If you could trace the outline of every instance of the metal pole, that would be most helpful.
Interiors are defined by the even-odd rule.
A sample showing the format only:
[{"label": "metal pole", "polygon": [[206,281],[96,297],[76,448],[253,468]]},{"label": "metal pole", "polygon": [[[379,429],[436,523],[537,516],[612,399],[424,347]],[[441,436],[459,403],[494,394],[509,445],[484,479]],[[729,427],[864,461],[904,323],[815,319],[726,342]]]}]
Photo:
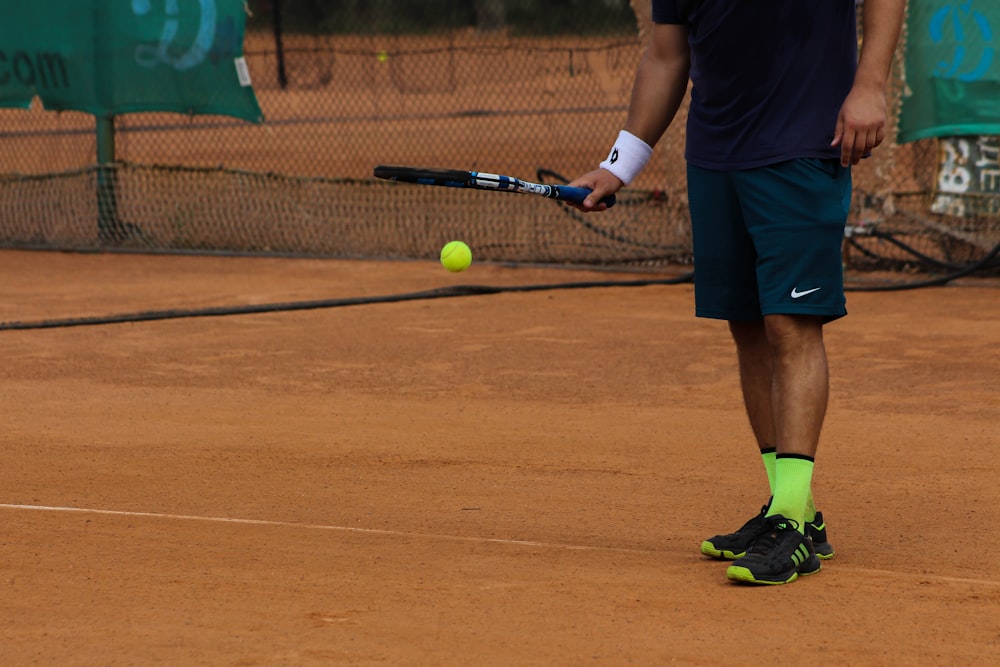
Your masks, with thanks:
[{"label": "metal pole", "polygon": [[118,218],[117,206],[115,132],[115,116],[112,110],[114,101],[113,92],[114,80],[112,76],[114,71],[112,55],[109,43],[101,37],[109,34],[111,3],[99,0],[92,3],[95,41],[93,52],[93,65],[95,69],[95,91],[98,105],[108,111],[95,113],[96,127],[98,232],[99,243],[122,241],[122,230]]},{"label": "metal pole", "polygon": [[283,41],[282,4],[281,0],[273,0],[272,4],[273,12],[273,29],[276,53],[278,82],[281,89],[286,89],[288,84],[285,60],[285,55]]},{"label": "metal pole", "polygon": [[117,205],[115,133],[114,122],[115,118],[113,114],[96,116],[97,175],[98,231],[101,242],[121,240],[121,228],[118,218]]}]

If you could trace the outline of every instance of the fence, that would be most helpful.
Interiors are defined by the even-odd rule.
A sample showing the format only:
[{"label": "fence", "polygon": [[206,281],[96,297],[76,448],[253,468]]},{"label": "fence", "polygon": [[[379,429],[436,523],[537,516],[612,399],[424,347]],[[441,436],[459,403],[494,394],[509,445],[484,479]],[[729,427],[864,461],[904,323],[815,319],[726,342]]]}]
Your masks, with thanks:
[{"label": "fence", "polygon": [[[653,161],[608,214],[583,216],[558,205],[529,198],[377,182],[370,175],[378,163],[486,170],[555,182],[595,167],[622,125],[642,42],[638,25],[625,0],[568,0],[564,3],[476,2],[428,27],[391,23],[393,2],[332,4],[366,23],[321,34],[288,31],[294,20],[277,21],[273,4],[255,3],[245,45],[246,59],[266,121],[261,126],[223,117],[196,117],[151,113],[116,117],[117,161],[103,169],[95,164],[94,118],[77,112],[51,113],[37,108],[0,111],[0,246],[159,251],[233,252],[332,257],[428,258],[452,237],[467,240],[482,260],[622,265],[687,262],[691,260],[682,155],[684,110],[658,147]],[[878,221],[889,224],[907,244],[952,263],[978,256],[1000,235],[995,215],[958,217],[932,211],[939,157],[938,141],[928,140],[887,146],[855,170],[855,229],[864,234]],[[854,238],[859,247],[847,257],[859,267],[912,263],[910,256],[876,239]],[[544,10],[565,4],[577,25],[571,32],[536,34]],[[102,225],[97,179],[110,176],[115,184],[114,218]],[[442,12],[463,3],[441,0]]]}]

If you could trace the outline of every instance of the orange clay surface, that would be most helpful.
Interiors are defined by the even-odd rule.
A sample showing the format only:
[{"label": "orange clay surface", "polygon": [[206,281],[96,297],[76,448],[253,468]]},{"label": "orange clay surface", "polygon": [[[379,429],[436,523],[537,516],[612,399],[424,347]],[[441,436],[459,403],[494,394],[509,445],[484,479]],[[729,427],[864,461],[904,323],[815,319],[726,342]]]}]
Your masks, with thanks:
[{"label": "orange clay surface", "polygon": [[[705,536],[736,528],[767,500],[766,480],[741,406],[733,350],[723,323],[695,319],[691,285],[539,291],[302,311],[0,333],[3,462],[0,471],[0,664],[33,665],[961,665],[1000,663],[1000,529],[997,524],[1000,472],[1000,287],[972,281],[965,286],[849,296],[850,316],[827,327],[833,392],[816,470],[815,491],[838,555],[816,575],[779,588],[742,587],[726,582],[724,564],[700,557],[698,546]],[[435,263],[54,254],[0,251],[0,321],[26,321],[139,311],[397,294],[459,284],[513,285],[634,278],[617,274],[476,264],[466,273],[451,275]]]}]

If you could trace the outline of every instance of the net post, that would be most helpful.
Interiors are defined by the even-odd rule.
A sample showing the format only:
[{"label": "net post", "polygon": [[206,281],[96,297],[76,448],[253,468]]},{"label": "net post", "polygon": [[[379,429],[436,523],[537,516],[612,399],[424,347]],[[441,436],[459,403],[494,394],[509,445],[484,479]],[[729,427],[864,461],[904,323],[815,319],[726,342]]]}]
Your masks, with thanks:
[{"label": "net post", "polygon": [[277,75],[279,86],[284,91],[287,87],[288,83],[285,60],[285,53],[283,41],[283,33],[282,0],[272,0],[272,21],[276,55],[277,69]]},{"label": "net post", "polygon": [[115,116],[111,114],[103,115],[99,113],[96,117],[97,173],[98,232],[101,242],[118,240],[120,236],[120,228],[117,211],[117,194],[115,164],[115,131],[114,124]]}]

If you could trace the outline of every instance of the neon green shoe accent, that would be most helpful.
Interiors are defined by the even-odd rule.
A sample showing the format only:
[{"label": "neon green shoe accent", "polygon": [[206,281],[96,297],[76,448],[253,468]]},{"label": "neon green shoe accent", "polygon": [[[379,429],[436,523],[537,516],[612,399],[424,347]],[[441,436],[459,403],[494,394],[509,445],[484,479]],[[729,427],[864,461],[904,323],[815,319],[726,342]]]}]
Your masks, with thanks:
[{"label": "neon green shoe accent", "polygon": [[717,559],[730,560],[736,560],[746,555],[747,551],[735,552],[728,550],[719,550],[708,540],[702,542],[701,547],[701,554]]},{"label": "neon green shoe accent", "polygon": [[747,568],[733,565],[727,568],[727,578],[732,581],[762,585],[781,585],[793,582],[798,578],[798,573],[793,571],[790,577],[784,580],[777,581],[761,580],[756,579],[751,571]]}]

